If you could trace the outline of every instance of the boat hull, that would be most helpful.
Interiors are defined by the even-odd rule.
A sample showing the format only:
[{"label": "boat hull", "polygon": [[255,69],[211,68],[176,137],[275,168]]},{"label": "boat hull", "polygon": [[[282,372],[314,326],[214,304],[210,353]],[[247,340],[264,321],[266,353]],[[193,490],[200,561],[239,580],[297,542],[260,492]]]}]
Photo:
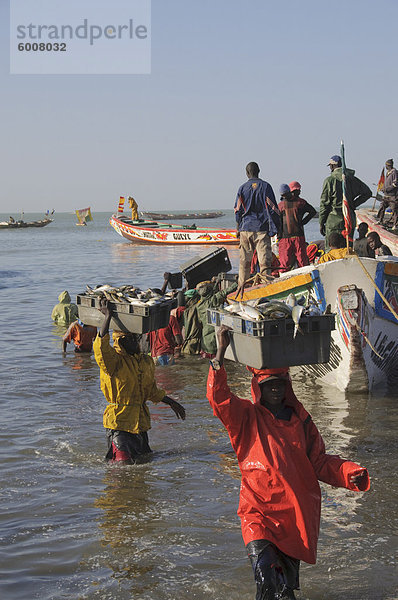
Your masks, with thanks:
[{"label": "boat hull", "polygon": [[43,219],[43,220],[28,222],[21,221],[17,221],[13,223],[5,222],[0,224],[0,229],[22,229],[32,227],[40,228],[45,226],[54,221],[51,219]]},{"label": "boat hull", "polygon": [[398,321],[382,299],[371,282],[372,279],[397,313],[398,311],[398,260],[393,258],[390,260],[360,259],[369,276],[365,272],[359,263],[358,257],[352,256],[346,258],[318,265],[301,268],[284,275],[268,286],[261,285],[246,289],[243,300],[264,297],[283,299],[293,292],[297,297],[301,295],[309,296],[318,303],[323,311],[329,304],[336,315],[336,328],[332,333],[331,354],[329,363],[303,366],[299,368],[327,384],[332,385],[344,391],[357,392],[367,392],[378,386],[387,385],[393,387],[398,384]]},{"label": "boat hull", "polygon": [[134,243],[165,245],[184,245],[188,244],[195,245],[239,245],[235,229],[198,228],[194,229],[176,225],[168,224],[158,224],[157,222],[147,223],[145,222],[141,223],[113,215],[110,219],[110,224],[120,236]]}]

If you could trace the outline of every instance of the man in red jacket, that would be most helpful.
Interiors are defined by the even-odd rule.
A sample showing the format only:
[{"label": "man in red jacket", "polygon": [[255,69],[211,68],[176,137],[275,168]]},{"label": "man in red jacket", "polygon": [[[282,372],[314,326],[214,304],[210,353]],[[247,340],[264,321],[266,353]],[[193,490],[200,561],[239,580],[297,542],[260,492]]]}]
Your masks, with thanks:
[{"label": "man in red jacket", "polygon": [[257,588],[256,600],[295,599],[294,590],[299,588],[299,561],[303,560],[314,565],[316,561],[316,552],[320,520],[321,494],[318,480],[355,491],[366,491],[370,488],[368,472],[357,464],[326,453],[322,438],[308,413],[294,395],[287,369],[259,370],[248,368],[253,372],[252,387],[252,401],[239,398],[230,391],[227,382],[227,375],[222,363],[229,340],[228,328],[224,326],[218,330],[219,347],[215,359],[211,360],[207,388],[207,396],[215,414],[227,429],[233,449],[236,453],[242,475],[238,514],[241,520],[242,534],[253,569]]},{"label": "man in red jacket", "polygon": [[307,254],[304,227],[316,214],[315,208],[300,197],[301,189],[301,183],[294,181],[288,185],[283,183],[280,187],[281,200],[278,205],[279,210],[281,214],[281,225],[278,233],[280,272],[286,272],[293,268],[297,261],[298,268],[309,264],[309,260]]}]

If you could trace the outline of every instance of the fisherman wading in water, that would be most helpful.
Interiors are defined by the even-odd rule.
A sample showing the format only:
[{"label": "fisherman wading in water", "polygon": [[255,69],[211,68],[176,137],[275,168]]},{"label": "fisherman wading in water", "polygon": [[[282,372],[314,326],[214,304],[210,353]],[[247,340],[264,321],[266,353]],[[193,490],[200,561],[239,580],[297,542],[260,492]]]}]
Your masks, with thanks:
[{"label": "fisherman wading in water", "polygon": [[252,401],[239,398],[228,387],[227,376],[223,363],[225,352],[230,342],[228,328],[222,326],[218,331],[219,345],[215,359],[210,362],[207,389],[207,396],[215,414],[227,429],[233,449],[236,453],[242,476],[238,514],[241,520],[242,534],[253,569],[257,589],[256,600],[295,600],[294,590],[299,588],[299,560],[315,564],[320,521],[321,495],[318,479],[335,487],[344,487],[353,491],[366,491],[370,487],[368,471],[355,463],[326,453],[323,440],[309,414],[295,396],[287,369],[261,370],[252,369]]},{"label": "fisherman wading in water", "polygon": [[101,389],[108,403],[103,415],[103,424],[107,431],[108,443],[108,452],[105,459],[115,462],[134,463],[139,456],[151,453],[147,433],[151,426],[150,414],[146,402],[150,401],[154,403],[162,402],[170,406],[178,418],[185,419],[185,409],[176,401],[166,395],[164,390],[157,387],[154,375],[155,367],[152,358],[148,355],[141,353],[136,334],[114,331],[113,336],[114,345],[110,346],[109,327],[111,319],[111,311],[107,300],[100,300],[100,310],[105,318],[93,345],[95,359],[100,369]]}]

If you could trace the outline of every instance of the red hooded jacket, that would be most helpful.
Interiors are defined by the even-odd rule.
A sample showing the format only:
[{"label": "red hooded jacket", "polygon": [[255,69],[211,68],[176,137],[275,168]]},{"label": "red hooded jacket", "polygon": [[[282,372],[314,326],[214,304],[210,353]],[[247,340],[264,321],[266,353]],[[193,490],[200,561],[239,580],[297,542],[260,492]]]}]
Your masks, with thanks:
[{"label": "red hooded jacket", "polygon": [[292,407],[293,411],[290,421],[278,419],[266,408],[260,404],[261,391],[256,376],[252,380],[252,394],[254,402],[236,397],[229,389],[225,369],[215,370],[210,366],[207,387],[207,396],[215,414],[222,422],[228,431],[232,446],[237,456],[242,476],[238,514],[241,520],[242,533],[245,545],[254,540],[265,539],[273,543],[283,552],[291,557],[315,564],[320,521],[321,495],[318,479],[334,486],[344,487],[356,491],[365,491],[370,488],[368,472],[361,482],[361,490],[348,480],[351,476],[364,471],[359,465],[336,456],[326,454],[323,440],[309,414],[295,396],[289,381],[286,387],[285,404]]}]

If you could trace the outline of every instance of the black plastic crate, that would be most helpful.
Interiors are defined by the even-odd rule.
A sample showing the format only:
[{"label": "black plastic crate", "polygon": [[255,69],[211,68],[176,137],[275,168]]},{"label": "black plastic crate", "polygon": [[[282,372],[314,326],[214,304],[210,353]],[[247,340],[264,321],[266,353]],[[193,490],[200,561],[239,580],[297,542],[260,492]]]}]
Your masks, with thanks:
[{"label": "black plastic crate", "polygon": [[256,321],[249,321],[225,311],[208,310],[208,322],[215,326],[216,332],[223,323],[232,329],[230,333],[231,342],[226,351],[225,358],[256,368],[277,368],[287,366],[297,366],[309,364],[325,363],[329,361],[330,353],[331,331],[335,329],[335,315],[304,316],[299,320],[300,330],[293,338],[295,324],[291,318],[271,319]]},{"label": "black plastic crate", "polygon": [[216,249],[196,257],[180,265],[182,273],[187,282],[189,288],[193,288],[202,281],[209,280],[216,275],[230,271],[232,269],[227,250],[223,246]]},{"label": "black plastic crate", "polygon": [[[176,299],[169,299],[155,305],[142,306],[131,304],[127,302],[108,302],[112,312],[112,318],[110,324],[110,329],[142,334],[166,327],[169,323],[171,309],[176,307],[177,303]],[[97,327],[101,327],[104,320],[104,316],[99,310],[99,296],[77,295],[77,302],[79,317],[85,324]]]},{"label": "black plastic crate", "polygon": [[222,272],[224,273],[220,273],[220,289],[223,291],[227,290],[233,283],[238,281],[238,274],[236,273],[226,273]]},{"label": "black plastic crate", "polygon": [[181,272],[176,272],[178,273],[171,273],[168,281],[168,285],[169,289],[177,289],[182,288],[183,284],[183,277]]}]

